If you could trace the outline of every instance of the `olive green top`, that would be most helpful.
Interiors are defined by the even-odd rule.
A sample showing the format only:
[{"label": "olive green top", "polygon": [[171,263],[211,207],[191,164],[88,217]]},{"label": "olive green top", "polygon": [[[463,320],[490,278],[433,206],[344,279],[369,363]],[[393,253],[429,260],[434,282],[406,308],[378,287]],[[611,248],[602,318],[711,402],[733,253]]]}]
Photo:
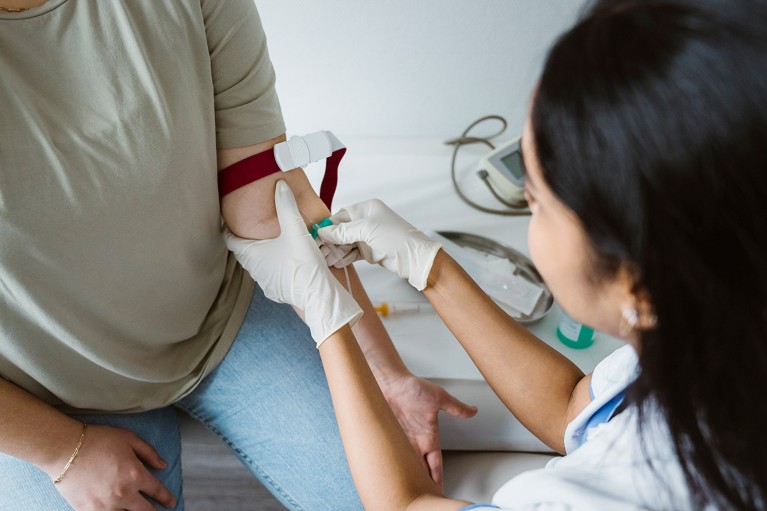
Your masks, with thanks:
[{"label": "olive green top", "polygon": [[20,14],[0,13],[0,374],[48,402],[65,408],[94,411],[132,412],[164,406],[186,395],[222,360],[237,333],[248,306],[254,284],[224,246],[216,172],[216,148],[239,147],[274,138],[285,131],[263,30],[253,0],[133,0],[127,1],[53,0]]}]

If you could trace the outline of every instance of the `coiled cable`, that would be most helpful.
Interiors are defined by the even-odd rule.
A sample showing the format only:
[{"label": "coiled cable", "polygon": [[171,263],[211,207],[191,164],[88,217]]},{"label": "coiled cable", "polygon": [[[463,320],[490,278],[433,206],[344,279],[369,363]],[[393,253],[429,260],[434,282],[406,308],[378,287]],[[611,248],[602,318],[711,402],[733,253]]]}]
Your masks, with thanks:
[{"label": "coiled cable", "polygon": [[[499,115],[488,115],[480,118],[471,123],[460,136],[452,139],[446,140],[444,144],[454,146],[451,162],[451,178],[454,189],[463,202],[473,208],[486,213],[507,216],[523,216],[531,214],[526,201],[522,200],[513,202],[507,201],[499,195],[490,182],[488,172],[481,168],[477,174],[495,198],[508,209],[494,209],[479,204],[468,198],[459,187],[456,177],[456,162],[458,151],[462,146],[479,143],[485,145],[492,150],[496,148],[490,140],[500,135],[506,130],[508,123],[506,119]],[[470,136],[469,132],[478,125],[489,120],[499,121],[502,126],[498,132],[485,137]]]}]

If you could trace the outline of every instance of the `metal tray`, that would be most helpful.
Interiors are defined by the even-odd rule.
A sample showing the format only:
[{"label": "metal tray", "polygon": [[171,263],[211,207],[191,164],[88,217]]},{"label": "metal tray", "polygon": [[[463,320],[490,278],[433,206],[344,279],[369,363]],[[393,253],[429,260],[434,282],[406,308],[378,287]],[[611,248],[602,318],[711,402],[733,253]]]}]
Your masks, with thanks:
[{"label": "metal tray", "polygon": [[482,251],[500,257],[506,258],[516,266],[515,274],[541,287],[544,294],[531,314],[527,315],[508,307],[502,306],[510,316],[521,323],[530,323],[539,320],[550,311],[554,302],[553,296],[530,259],[516,250],[490,239],[477,235],[463,232],[451,231],[436,231],[441,235],[459,245]]}]

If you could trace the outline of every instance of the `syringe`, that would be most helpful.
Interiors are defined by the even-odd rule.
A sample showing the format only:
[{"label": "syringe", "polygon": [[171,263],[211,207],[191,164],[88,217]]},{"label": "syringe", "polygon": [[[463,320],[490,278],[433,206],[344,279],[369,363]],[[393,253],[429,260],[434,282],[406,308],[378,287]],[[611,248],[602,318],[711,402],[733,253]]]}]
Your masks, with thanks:
[{"label": "syringe", "polygon": [[403,314],[412,314],[424,312],[430,312],[434,310],[429,303],[419,302],[383,302],[374,306],[375,310],[384,317]]}]

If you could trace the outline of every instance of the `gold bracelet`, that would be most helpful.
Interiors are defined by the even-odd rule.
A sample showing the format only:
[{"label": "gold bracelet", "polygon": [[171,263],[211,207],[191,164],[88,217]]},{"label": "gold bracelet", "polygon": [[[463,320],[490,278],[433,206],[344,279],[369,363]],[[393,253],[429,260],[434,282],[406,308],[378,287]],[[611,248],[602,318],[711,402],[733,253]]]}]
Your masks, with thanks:
[{"label": "gold bracelet", "polygon": [[83,443],[85,438],[88,425],[86,423],[82,423],[81,436],[77,445],[73,453],[60,474],[52,483],[56,484],[60,483],[63,478],[76,458]]}]

